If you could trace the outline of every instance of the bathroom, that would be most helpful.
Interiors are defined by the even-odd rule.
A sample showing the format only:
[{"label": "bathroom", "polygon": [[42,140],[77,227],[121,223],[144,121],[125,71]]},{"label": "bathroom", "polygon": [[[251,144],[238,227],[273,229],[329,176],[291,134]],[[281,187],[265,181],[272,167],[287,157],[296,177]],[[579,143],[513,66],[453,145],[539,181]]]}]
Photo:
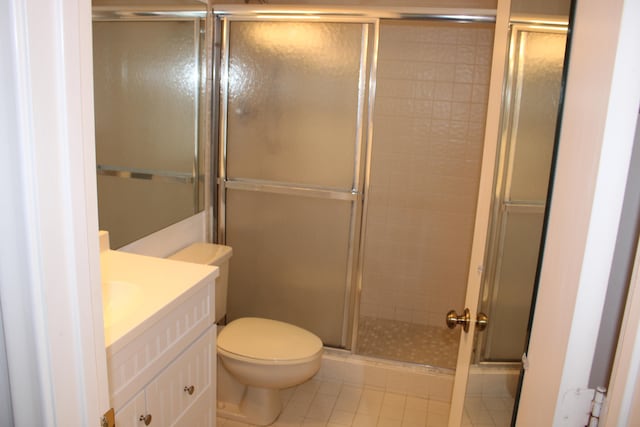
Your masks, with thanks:
[{"label": "bathroom", "polygon": [[[168,239],[165,238],[160,240],[165,240],[155,244],[152,244],[156,250],[161,251],[166,251],[170,249],[166,247],[162,249],[162,245],[168,245],[167,240],[170,240],[170,238]],[[462,308],[461,307],[457,309],[459,310]],[[394,387],[398,386],[396,385],[392,386]],[[457,308],[455,307],[449,307],[452,308]],[[449,308],[448,306],[447,310]]]},{"label": "bathroom", "polygon": [[[211,205],[210,239],[232,246],[227,304],[228,320],[250,316],[279,320],[300,326],[320,336],[326,347],[322,368],[315,380],[340,381],[356,389],[389,391],[388,399],[416,398],[423,413],[423,424],[444,424],[452,391],[461,332],[445,327],[446,312],[464,305],[478,197],[488,105],[495,17],[479,10],[490,5],[477,3],[474,17],[443,18],[426,8],[392,12],[402,17],[377,20],[384,8],[373,11],[340,9],[324,23],[311,23],[280,5],[214,6],[216,18],[212,36],[203,30],[208,24],[200,21],[190,45],[175,49],[159,29],[145,38],[144,22],[117,18],[106,2],[95,2],[94,53],[99,216],[101,228],[109,231],[114,248],[150,255],[143,237],[163,213],[187,216]],[[559,99],[567,24],[566,17],[520,20],[512,10],[512,50],[521,54],[505,78],[513,101],[502,121],[514,124],[505,130],[495,178],[494,191],[502,195],[494,212],[488,244],[496,247],[486,262],[488,276],[501,277],[505,285],[482,288],[485,295],[509,292],[508,283],[528,283],[516,290],[525,300],[507,296],[504,302],[484,298],[482,309],[491,317],[512,316],[478,336],[486,350],[476,351],[467,389],[467,405],[478,406],[472,417],[464,411],[463,423],[510,424],[536,266]],[[141,107],[147,86],[161,83],[143,81],[141,90],[123,78],[126,90],[114,90],[123,62],[131,75],[144,75],[149,66],[176,81],[181,70],[202,69],[210,39],[214,39],[212,82],[201,80],[183,103],[179,91],[167,96],[159,86],[146,104],[161,106],[160,111]],[[309,404],[285,409],[278,422],[331,422],[332,413]],[[171,50],[200,54],[148,65],[124,60],[140,52],[159,58]],[[380,403],[380,421],[397,421],[404,408],[389,411]],[[149,124],[168,116],[175,118],[147,137]],[[207,96],[213,97],[214,115],[211,125],[204,114]],[[193,28],[184,20],[185,31],[170,40],[188,40]],[[214,158],[212,176],[219,184],[208,187],[208,158]],[[355,407],[340,416],[362,425]],[[153,255],[169,256],[155,241],[150,246]],[[136,182],[129,173],[148,173],[153,178]],[[177,180],[179,171],[185,179],[197,177],[193,186]],[[544,117],[527,105],[543,105]],[[135,151],[141,140],[156,144]],[[213,127],[213,147],[205,144]],[[547,141],[527,147],[526,140]],[[133,217],[130,211],[155,213]],[[178,139],[187,147],[181,151],[175,146]],[[270,12],[268,24],[258,17]],[[368,413],[365,424],[377,424]],[[163,26],[179,25],[164,18]],[[276,12],[289,18],[277,22]],[[143,110],[146,116],[130,120]]]}]

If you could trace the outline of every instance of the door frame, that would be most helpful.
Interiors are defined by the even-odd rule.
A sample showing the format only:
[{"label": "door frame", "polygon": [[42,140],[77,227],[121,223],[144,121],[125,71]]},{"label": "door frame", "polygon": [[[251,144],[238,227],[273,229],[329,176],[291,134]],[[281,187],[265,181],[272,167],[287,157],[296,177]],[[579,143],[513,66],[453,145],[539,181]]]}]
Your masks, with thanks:
[{"label": "door frame", "polygon": [[640,66],[640,34],[637,27],[640,5],[635,0],[613,0],[607,3],[576,1],[571,39],[570,56],[554,188],[551,203],[547,238],[544,252],[528,356],[529,368],[525,371],[516,426],[563,425],[584,425],[593,393],[588,384],[616,240],[640,101],[640,81],[636,73]]},{"label": "door frame", "polygon": [[4,95],[1,103],[4,135],[0,165],[3,175],[0,185],[6,209],[0,211],[3,238],[0,244],[2,259],[0,287],[14,425],[62,426],[67,425],[99,425],[100,417],[109,407],[106,359],[102,314],[95,164],[92,69],[91,6],[90,0],[75,1],[53,0],[49,2],[10,0],[2,4],[1,56],[7,66],[6,77],[0,83]]},{"label": "door frame", "polygon": [[637,425],[640,420],[640,409],[637,404],[640,394],[640,263],[640,244],[636,249],[635,259],[620,336],[612,373],[607,400],[602,417],[605,426],[616,426]]}]

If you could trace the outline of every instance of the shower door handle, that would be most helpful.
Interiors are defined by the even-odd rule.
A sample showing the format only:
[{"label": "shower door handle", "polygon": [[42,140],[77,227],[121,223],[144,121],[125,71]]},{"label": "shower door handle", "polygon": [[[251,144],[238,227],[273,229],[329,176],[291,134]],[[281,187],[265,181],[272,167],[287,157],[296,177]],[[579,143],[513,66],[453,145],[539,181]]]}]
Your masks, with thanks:
[{"label": "shower door handle", "polygon": [[458,315],[455,310],[451,310],[447,313],[446,318],[446,323],[449,329],[453,329],[458,325],[462,325],[464,332],[468,332],[469,328],[470,320],[470,310],[466,307],[462,315]]},{"label": "shower door handle", "polygon": [[[446,318],[446,322],[447,326],[451,329],[458,325],[462,325],[464,332],[468,332],[471,319],[470,310],[466,307],[462,315],[458,315],[455,310],[451,310],[447,313]],[[488,322],[488,318],[486,314],[479,312],[477,315],[476,326],[479,331],[486,329]]]}]

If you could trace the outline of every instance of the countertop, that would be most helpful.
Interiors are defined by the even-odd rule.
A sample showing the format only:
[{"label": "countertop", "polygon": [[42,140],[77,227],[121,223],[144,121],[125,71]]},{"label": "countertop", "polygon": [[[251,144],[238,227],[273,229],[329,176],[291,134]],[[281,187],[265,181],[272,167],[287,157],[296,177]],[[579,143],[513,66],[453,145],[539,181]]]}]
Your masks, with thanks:
[{"label": "countertop", "polygon": [[212,284],[219,273],[217,267],[146,256],[104,249],[101,253],[102,289],[105,344],[108,349],[113,346],[120,347],[141,333],[150,325],[161,318],[169,306],[174,302],[178,303],[207,282]]}]

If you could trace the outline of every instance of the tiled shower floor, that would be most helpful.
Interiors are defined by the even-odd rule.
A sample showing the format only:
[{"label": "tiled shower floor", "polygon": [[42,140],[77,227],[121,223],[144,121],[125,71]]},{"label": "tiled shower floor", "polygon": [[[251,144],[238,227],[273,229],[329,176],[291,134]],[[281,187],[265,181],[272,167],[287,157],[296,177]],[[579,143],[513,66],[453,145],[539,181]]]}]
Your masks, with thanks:
[{"label": "tiled shower floor", "polygon": [[450,369],[455,369],[458,347],[460,328],[453,330],[443,327],[428,326],[393,320],[360,317],[356,353],[363,356],[370,356],[378,358],[403,361]]}]

